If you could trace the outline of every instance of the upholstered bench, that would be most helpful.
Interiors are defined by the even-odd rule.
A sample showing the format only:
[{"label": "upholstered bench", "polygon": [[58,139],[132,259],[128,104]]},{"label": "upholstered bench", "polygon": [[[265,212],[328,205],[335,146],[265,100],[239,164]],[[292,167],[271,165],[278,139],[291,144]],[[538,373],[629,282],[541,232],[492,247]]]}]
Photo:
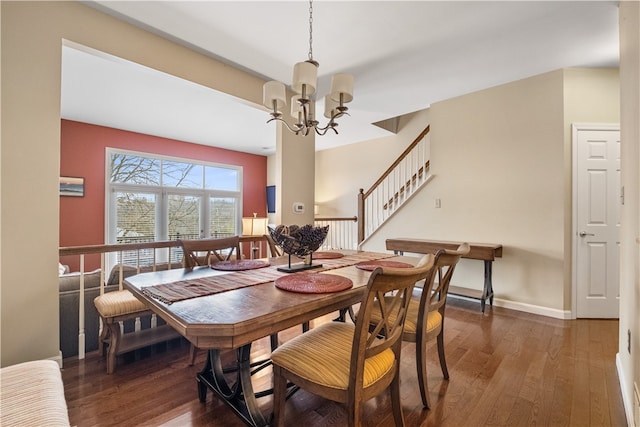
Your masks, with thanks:
[{"label": "upholstered bench", "polygon": [[180,336],[176,331],[166,324],[151,328],[123,334],[121,332],[120,322],[153,314],[144,304],[137,299],[127,290],[104,293],[94,299],[94,304],[103,322],[103,328],[100,338],[100,351],[104,354],[104,343],[108,344],[107,355],[107,373],[112,374],[116,369],[116,356],[160,342],[169,340]]},{"label": "upholstered bench", "polygon": [[53,427],[70,425],[64,393],[64,388],[58,364],[51,360],[38,360],[5,367],[0,370],[0,425],[4,427],[38,427],[42,426]]}]

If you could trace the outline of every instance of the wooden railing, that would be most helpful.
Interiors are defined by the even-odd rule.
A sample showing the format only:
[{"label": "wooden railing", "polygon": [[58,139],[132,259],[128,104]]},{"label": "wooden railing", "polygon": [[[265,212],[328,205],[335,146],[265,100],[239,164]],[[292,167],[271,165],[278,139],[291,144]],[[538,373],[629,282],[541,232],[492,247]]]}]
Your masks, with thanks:
[{"label": "wooden railing", "polygon": [[357,216],[352,217],[328,217],[324,218],[316,217],[314,223],[315,226],[324,226],[329,225],[329,231],[326,239],[320,249],[323,250],[328,250],[349,249],[353,250],[357,249],[358,242],[357,239]]},{"label": "wooden railing", "polygon": [[[60,263],[72,266],[71,270],[77,272],[79,282],[78,295],[79,304],[78,311],[78,323],[79,327],[77,332],[78,344],[78,358],[84,359],[86,350],[85,311],[85,276],[95,270],[100,268],[99,291],[100,296],[105,292],[105,286],[113,274],[117,274],[118,289],[122,290],[125,274],[132,274],[148,271],[155,271],[158,267],[171,269],[181,266],[182,256],[182,251],[178,240],[139,243],[77,246],[59,248]],[[265,238],[261,236],[241,236],[241,249],[245,256],[265,257],[269,256]],[[135,331],[141,330],[141,323],[139,317],[135,322]],[[151,327],[157,326],[157,320],[154,315],[151,320]]]},{"label": "wooden railing", "polygon": [[430,163],[429,159],[430,141],[427,137],[431,126],[427,126],[405,150],[368,190],[360,189],[358,196],[358,233],[357,238],[359,244],[372,234],[380,226],[423,185],[427,183],[430,179],[429,169]]}]

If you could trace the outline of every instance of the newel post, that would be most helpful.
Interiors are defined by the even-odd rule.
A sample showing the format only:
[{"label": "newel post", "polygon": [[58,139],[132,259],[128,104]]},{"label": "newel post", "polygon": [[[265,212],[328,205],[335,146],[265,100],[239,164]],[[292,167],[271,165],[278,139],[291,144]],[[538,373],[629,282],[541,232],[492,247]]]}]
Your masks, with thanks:
[{"label": "newel post", "polygon": [[359,190],[358,199],[357,213],[358,221],[357,227],[358,231],[358,244],[360,244],[364,239],[365,222],[364,217],[365,210],[364,207],[364,191],[362,188]]}]

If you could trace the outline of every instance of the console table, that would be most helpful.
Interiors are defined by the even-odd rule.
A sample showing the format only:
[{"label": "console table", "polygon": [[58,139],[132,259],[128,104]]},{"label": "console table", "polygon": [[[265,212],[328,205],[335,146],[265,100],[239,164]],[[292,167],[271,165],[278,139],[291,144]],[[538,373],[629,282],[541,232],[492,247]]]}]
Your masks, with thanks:
[{"label": "console table", "polygon": [[[492,266],[493,261],[498,257],[502,257],[502,244],[477,243],[469,243],[470,247],[470,252],[462,258],[481,260],[484,261],[484,285],[482,291],[456,286],[450,286],[448,294],[459,295],[480,300],[482,312],[484,313],[487,299],[493,305]],[[401,255],[405,252],[416,253],[420,254],[433,253],[440,249],[451,250],[455,250],[462,242],[404,238],[386,239],[386,246],[387,250],[393,250],[395,254]]]}]

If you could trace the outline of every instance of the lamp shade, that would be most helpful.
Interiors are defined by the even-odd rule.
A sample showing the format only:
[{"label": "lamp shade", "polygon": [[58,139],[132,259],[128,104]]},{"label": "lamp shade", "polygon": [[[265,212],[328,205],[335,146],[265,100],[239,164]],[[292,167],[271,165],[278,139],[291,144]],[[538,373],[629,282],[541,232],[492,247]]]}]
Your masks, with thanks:
[{"label": "lamp shade", "polygon": [[340,95],[343,94],[343,103],[347,103],[352,101],[353,97],[354,79],[353,75],[349,74],[340,73],[333,76],[332,79],[331,91],[330,95],[331,99],[337,102],[340,102]]},{"label": "lamp shade", "polygon": [[326,95],[324,100],[325,102],[324,116],[329,119],[334,116],[333,115],[337,113],[339,111],[336,109],[339,105],[339,102],[332,100],[330,96]]},{"label": "lamp shade", "polygon": [[267,228],[268,218],[247,217],[248,218],[242,218],[242,225],[243,223],[242,231],[242,235],[247,236],[261,236],[268,233]]},{"label": "lamp shade", "polygon": [[303,86],[306,85],[305,92],[306,97],[313,95],[315,93],[317,82],[317,66],[309,62],[300,62],[295,64],[293,74],[292,89],[301,95]]},{"label": "lamp shade", "polygon": [[293,95],[291,98],[291,116],[295,118],[295,119],[299,119],[299,114],[303,111],[302,107],[298,102],[300,95]]},{"label": "lamp shade", "polygon": [[283,83],[276,81],[268,81],[263,86],[263,105],[270,110],[274,109],[274,100],[276,103],[276,111],[280,112],[286,104],[285,87]]}]

